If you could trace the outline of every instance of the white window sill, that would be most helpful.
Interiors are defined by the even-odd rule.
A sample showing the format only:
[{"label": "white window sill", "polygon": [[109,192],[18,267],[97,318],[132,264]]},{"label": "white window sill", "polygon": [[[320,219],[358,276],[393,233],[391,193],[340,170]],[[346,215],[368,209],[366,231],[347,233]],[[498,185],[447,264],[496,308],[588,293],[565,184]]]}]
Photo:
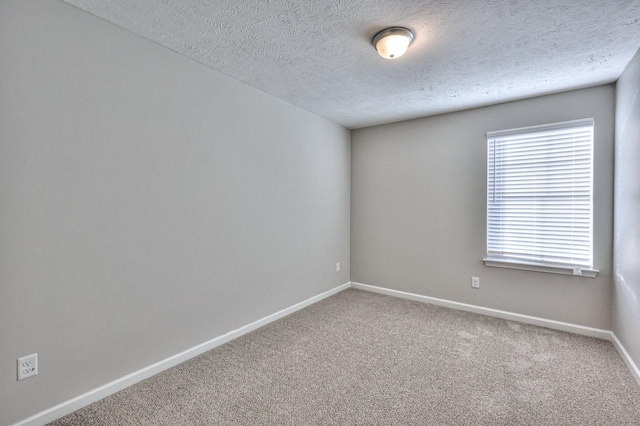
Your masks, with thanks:
[{"label": "white window sill", "polygon": [[576,273],[573,267],[569,266],[555,266],[524,262],[520,261],[512,261],[503,259],[491,258],[483,258],[484,266],[531,271],[567,275],[579,276],[591,278],[596,278],[599,270],[580,268],[580,273]]}]

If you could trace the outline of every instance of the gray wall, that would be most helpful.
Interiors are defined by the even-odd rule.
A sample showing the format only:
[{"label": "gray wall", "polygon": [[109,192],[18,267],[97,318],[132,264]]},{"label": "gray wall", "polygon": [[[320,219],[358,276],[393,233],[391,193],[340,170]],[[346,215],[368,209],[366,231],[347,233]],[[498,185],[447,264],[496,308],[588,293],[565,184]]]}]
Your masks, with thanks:
[{"label": "gray wall", "polygon": [[[349,281],[349,223],[350,131],[245,85],[59,1],[0,1],[0,368],[0,426],[17,421],[260,318]],[[16,357],[39,353],[40,375],[21,382],[16,382]],[[335,262],[342,262],[342,272],[335,273]]]},{"label": "gray wall", "polygon": [[615,188],[614,271],[614,282],[612,320],[613,330],[637,365],[640,366],[640,50],[626,69],[617,83],[616,112]]},{"label": "gray wall", "polygon": [[[614,85],[609,85],[352,131],[351,277],[352,281],[492,308],[609,330],[612,271],[612,213],[613,193]],[[601,271],[597,279],[485,267],[482,262],[486,249],[486,132],[588,117],[595,117],[594,244],[595,267]],[[471,289],[471,276],[480,276],[481,290]]]}]

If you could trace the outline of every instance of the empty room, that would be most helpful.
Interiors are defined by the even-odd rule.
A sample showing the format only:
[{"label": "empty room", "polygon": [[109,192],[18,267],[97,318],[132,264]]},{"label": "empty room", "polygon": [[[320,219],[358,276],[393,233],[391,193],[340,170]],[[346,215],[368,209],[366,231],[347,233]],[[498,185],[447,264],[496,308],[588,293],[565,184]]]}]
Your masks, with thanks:
[{"label": "empty room", "polygon": [[640,1],[606,1],[282,0],[0,0],[0,426],[144,425],[640,425]]}]

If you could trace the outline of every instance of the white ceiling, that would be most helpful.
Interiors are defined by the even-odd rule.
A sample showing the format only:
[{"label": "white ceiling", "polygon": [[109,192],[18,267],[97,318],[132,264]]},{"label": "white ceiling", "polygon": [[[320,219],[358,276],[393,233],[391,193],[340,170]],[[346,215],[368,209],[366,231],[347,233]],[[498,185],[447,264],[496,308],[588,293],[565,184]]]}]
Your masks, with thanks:
[{"label": "white ceiling", "polygon": [[[127,0],[63,0],[232,77],[349,128],[357,128],[615,81],[640,46],[640,0]],[[395,60],[384,60],[378,56],[371,44],[372,36],[385,27],[401,25],[411,28],[417,35],[405,56]]]}]

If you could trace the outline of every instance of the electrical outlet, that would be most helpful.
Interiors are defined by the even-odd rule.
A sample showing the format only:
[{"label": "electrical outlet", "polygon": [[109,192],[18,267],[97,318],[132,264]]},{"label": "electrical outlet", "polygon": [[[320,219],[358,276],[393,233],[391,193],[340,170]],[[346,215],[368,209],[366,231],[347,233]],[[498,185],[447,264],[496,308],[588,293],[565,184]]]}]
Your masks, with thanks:
[{"label": "electrical outlet", "polygon": [[472,277],[471,282],[471,284],[472,288],[479,289],[480,287],[480,281],[479,277]]},{"label": "electrical outlet", "polygon": [[18,357],[17,364],[17,379],[18,381],[37,375],[38,373],[37,353],[31,355],[19,358]]},{"label": "electrical outlet", "polygon": [[340,263],[336,263],[336,272],[340,272]]}]

